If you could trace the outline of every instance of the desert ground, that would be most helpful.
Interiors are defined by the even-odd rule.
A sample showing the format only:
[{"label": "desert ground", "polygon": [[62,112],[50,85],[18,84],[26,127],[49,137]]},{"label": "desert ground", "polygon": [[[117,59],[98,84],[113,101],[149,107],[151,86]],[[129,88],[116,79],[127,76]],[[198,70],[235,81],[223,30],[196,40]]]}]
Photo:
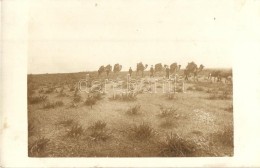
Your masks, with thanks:
[{"label": "desert ground", "polygon": [[[164,85],[163,80],[164,74],[156,74],[154,78],[150,80],[148,71],[145,72],[143,77],[134,73],[132,78],[137,80],[140,84],[140,90],[130,94],[118,92],[120,88],[125,89],[129,87],[126,83],[127,77],[127,72],[120,72],[116,74],[111,73],[107,81],[105,73],[98,77],[96,72],[82,72],[76,73],[28,75],[28,153],[29,157],[201,157],[232,156],[234,148],[233,141],[233,88],[232,83],[227,83],[223,80],[219,82],[207,79],[209,70],[205,69],[198,76],[198,81],[194,81],[191,75],[188,82],[181,78],[176,81],[175,90],[166,90],[168,85]],[[93,84],[86,84],[82,83],[82,89],[77,88],[79,81],[85,79],[88,73],[90,81],[100,81],[96,87],[104,89],[104,82],[106,82],[106,92],[99,92],[91,90],[89,93],[81,90],[93,87]],[[118,82],[119,78],[123,83]],[[156,89],[156,93],[152,92]]]}]

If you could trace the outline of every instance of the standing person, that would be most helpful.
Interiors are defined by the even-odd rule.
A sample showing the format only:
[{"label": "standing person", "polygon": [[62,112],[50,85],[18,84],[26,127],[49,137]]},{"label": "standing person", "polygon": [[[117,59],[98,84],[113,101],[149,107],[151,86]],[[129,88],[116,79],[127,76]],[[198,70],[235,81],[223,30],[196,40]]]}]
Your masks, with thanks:
[{"label": "standing person", "polygon": [[132,76],[132,72],[133,72],[130,66],[129,70],[130,78]]},{"label": "standing person", "polygon": [[153,65],[151,65],[150,72],[150,77],[154,77],[154,70]]},{"label": "standing person", "polygon": [[170,70],[168,66],[166,66],[166,78],[169,79],[169,74]]}]

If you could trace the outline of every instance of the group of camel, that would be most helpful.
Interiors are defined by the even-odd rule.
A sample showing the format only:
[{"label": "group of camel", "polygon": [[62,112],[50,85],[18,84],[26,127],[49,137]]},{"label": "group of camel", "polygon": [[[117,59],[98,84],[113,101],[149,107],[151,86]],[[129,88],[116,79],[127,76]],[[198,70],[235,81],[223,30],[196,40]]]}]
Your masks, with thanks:
[{"label": "group of camel", "polygon": [[[204,65],[201,64],[200,66],[193,62],[189,62],[185,69],[183,74],[185,78],[185,80],[189,80],[189,76],[193,76],[194,80],[198,81],[198,74],[204,69]],[[165,64],[164,66],[162,63],[155,64],[154,68],[151,64],[151,68],[153,68],[155,74],[160,74],[166,70],[168,67],[170,75],[177,75],[181,68],[181,65],[179,65],[175,62],[176,63],[173,63],[169,66]],[[232,76],[232,72],[223,72],[219,70],[215,71],[213,71],[209,73],[208,78],[210,81],[213,77],[214,81],[221,81],[222,78],[225,78],[227,82],[228,79],[229,81]],[[148,65],[141,62],[138,62],[136,68],[136,75],[138,75],[141,73],[142,78],[144,76],[144,72],[148,67]],[[99,77],[102,73],[106,73],[107,78],[112,71],[112,67],[110,64],[106,66],[102,65],[98,70],[98,75]],[[114,65],[113,70],[114,74],[118,74],[122,69],[122,65],[121,65],[118,63]],[[130,67],[129,72],[130,73],[132,73],[132,69]]]}]

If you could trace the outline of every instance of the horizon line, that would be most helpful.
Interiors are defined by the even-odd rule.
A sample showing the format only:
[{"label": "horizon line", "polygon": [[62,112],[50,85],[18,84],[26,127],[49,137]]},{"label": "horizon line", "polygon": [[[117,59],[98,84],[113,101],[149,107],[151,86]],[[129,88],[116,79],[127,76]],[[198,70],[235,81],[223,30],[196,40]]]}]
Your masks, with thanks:
[{"label": "horizon line", "polygon": [[[81,71],[65,72],[53,72],[37,73],[28,73],[27,71],[27,75],[38,75],[53,74],[64,74],[79,73],[85,73],[89,72],[91,73],[99,71],[97,70],[87,70],[85,71]],[[217,69],[232,69],[232,67],[211,67],[207,68],[204,68],[204,70]],[[128,72],[128,70],[122,70],[124,71],[120,71],[119,73],[122,72]],[[185,68],[181,69],[179,70],[184,70]],[[148,70],[143,71],[146,72],[150,70]],[[110,72],[113,73],[113,71]],[[135,71],[137,70],[132,70]]]}]

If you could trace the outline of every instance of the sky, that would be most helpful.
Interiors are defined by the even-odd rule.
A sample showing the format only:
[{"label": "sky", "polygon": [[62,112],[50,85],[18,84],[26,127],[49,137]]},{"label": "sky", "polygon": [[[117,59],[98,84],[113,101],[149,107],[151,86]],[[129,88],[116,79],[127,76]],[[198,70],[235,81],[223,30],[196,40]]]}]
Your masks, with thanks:
[{"label": "sky", "polygon": [[231,52],[235,29],[236,12],[240,10],[240,6],[233,2],[237,1],[215,0],[125,0],[46,0],[39,1],[30,1],[29,15],[28,42],[28,73],[38,74],[39,73],[62,73],[88,71],[98,70],[100,65],[114,64],[119,63],[123,65],[123,70],[128,70],[131,66],[134,70],[138,61],[150,65],[158,63],[169,64],[176,62],[184,67],[190,62],[193,61],[198,64],[202,64],[207,68],[228,68],[232,67],[232,56]]}]

